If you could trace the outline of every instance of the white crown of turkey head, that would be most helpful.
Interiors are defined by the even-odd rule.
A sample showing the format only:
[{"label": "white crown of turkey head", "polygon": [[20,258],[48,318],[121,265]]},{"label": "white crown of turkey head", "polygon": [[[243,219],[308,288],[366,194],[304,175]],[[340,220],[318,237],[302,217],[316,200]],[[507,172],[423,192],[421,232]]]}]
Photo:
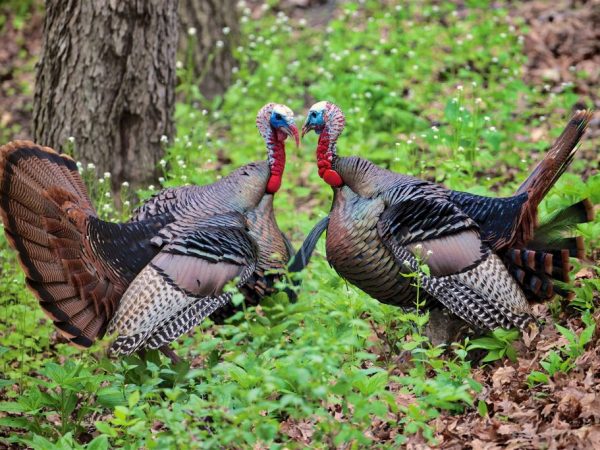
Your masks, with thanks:
[{"label": "white crown of turkey head", "polygon": [[272,119],[273,115],[279,114],[282,119],[280,120],[294,124],[294,113],[290,108],[284,105],[275,103],[268,103],[258,111],[256,119],[256,124],[259,131],[265,142],[269,143],[273,137],[274,125],[273,127]]},{"label": "white crown of turkey head", "polygon": [[323,130],[327,131],[329,138],[334,141],[341,135],[345,127],[345,117],[341,109],[334,103],[327,101],[321,101],[312,105],[309,111],[309,114],[314,112],[322,116],[322,122]]}]

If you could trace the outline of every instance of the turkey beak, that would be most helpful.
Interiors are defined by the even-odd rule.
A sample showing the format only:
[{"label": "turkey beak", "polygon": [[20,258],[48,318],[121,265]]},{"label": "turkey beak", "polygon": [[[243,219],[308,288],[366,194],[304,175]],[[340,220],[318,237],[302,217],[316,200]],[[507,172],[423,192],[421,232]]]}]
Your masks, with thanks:
[{"label": "turkey beak", "polygon": [[311,125],[308,119],[307,119],[302,128],[302,137],[303,139],[305,135],[313,129],[312,123]]},{"label": "turkey beak", "polygon": [[297,126],[293,123],[282,129],[289,136],[293,137],[295,141],[297,147],[299,147],[300,142],[299,133]]}]

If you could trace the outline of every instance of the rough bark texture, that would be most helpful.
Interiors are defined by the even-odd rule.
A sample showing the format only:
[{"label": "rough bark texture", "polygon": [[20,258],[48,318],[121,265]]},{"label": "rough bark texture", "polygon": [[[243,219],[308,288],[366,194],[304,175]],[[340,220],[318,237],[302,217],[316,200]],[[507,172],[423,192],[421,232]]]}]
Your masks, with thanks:
[{"label": "rough bark texture", "polygon": [[[209,98],[222,94],[231,83],[232,69],[236,64],[231,51],[238,42],[239,34],[239,23],[236,5],[237,0],[179,0],[179,10],[181,29],[180,49],[187,58],[186,62],[193,64],[195,75],[199,82],[199,88],[203,95]],[[195,30],[195,34],[189,33],[190,29]]]},{"label": "rough bark texture", "polygon": [[37,69],[37,79],[34,98],[33,129],[34,138],[40,144],[63,150],[69,136],[75,137],[75,157],[85,163],[93,163],[102,171],[112,172],[114,185],[126,180],[137,184],[150,182],[156,175],[156,166],[162,154],[161,135],[172,136],[174,129],[173,120],[175,80],[175,64],[178,34],[177,0],[47,0],[43,47]]}]

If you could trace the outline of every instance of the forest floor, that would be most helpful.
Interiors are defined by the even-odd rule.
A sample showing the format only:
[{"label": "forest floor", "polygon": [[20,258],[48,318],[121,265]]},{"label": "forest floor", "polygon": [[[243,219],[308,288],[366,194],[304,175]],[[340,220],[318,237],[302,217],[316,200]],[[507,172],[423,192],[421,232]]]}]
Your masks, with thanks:
[{"label": "forest floor", "polygon": [[[42,387],[61,398],[56,404],[42,399],[37,408],[11,407],[19,396],[34,400],[35,378],[52,379],[50,361],[67,364],[78,352],[60,343],[41,314],[31,315],[19,303],[35,308],[35,302],[25,293],[8,251],[3,249],[4,316],[0,316],[0,350],[7,379],[0,384],[0,446],[47,448],[43,439],[75,447],[104,436],[112,446],[148,445],[153,437],[163,436],[165,445],[210,446],[211,434],[219,445],[234,448],[318,447],[323,448],[389,447],[463,449],[600,448],[600,331],[595,325],[600,318],[598,273],[600,220],[582,230],[588,239],[591,264],[578,266],[573,275],[577,298],[533,306],[542,325],[518,340],[485,342],[487,351],[503,350],[508,356],[484,364],[461,353],[468,341],[443,352],[416,353],[402,315],[391,319],[389,310],[339,282],[334,275],[308,275],[305,288],[319,299],[306,311],[286,307],[286,320],[280,318],[278,307],[258,309],[252,319],[265,327],[249,323],[207,328],[184,341],[179,349],[190,356],[193,367],[185,374],[149,367],[146,371],[106,361],[100,347],[79,366],[77,376],[90,386],[81,387],[73,381],[77,406],[61,417],[59,404],[64,406],[66,389],[49,384]],[[380,48],[367,45],[375,66],[371,79],[352,87],[362,94],[345,102],[356,127],[348,133],[345,153],[398,145],[412,158],[409,141],[419,141],[419,152],[409,168],[420,167],[417,174],[464,189],[479,185],[483,192],[507,193],[557,133],[571,110],[584,107],[600,109],[600,27],[600,0],[578,1],[492,3],[493,8],[506,8],[508,17],[499,16],[508,33],[522,32],[523,40],[508,36],[516,50],[492,57],[458,45],[456,36],[438,44],[449,56],[438,66],[433,65],[423,80],[410,71],[418,65],[426,67],[433,55],[420,47],[434,46],[434,38],[416,45],[414,61],[398,69],[407,80],[400,100],[390,106],[390,81],[377,75],[391,69]],[[30,137],[35,61],[40,52],[43,13],[40,1],[26,10],[0,9],[0,141]],[[458,35],[484,40],[490,31],[462,1],[447,2],[455,20],[442,15],[434,19],[417,9],[397,20],[368,8],[354,16],[330,1],[284,0],[277,7],[294,21],[306,20],[297,33],[305,33],[307,26],[328,37],[337,55],[346,44],[362,51],[364,42],[344,33],[344,26],[360,28],[368,36],[370,13],[384,24],[372,33],[385,42],[390,34],[402,40],[394,26],[433,27],[425,33],[442,32],[457,23]],[[294,109],[305,110],[315,98],[333,97],[340,103],[351,88],[347,77],[362,58],[335,73],[339,60],[314,49],[314,54],[295,46],[296,58],[309,57],[316,79],[307,71],[290,76],[300,80]],[[282,193],[290,205],[282,208],[282,227],[291,233],[297,245],[315,219],[314,209],[327,209],[328,197],[302,157],[294,155],[296,195]],[[598,195],[600,117],[597,113],[571,171],[577,174],[560,185],[545,209],[588,195]],[[473,137],[455,136],[451,130],[460,114],[447,101],[472,80],[469,96],[484,98],[479,123],[482,130],[489,125],[485,118],[507,130],[500,141],[485,130]],[[270,62],[265,71],[244,72],[252,64],[242,59],[239,85],[233,86],[221,105],[226,118],[235,105],[246,112],[257,108],[250,98],[254,86],[271,82],[270,76],[284,77],[293,65],[292,58],[287,65]],[[191,171],[183,144],[174,143],[166,186],[198,181],[230,169],[226,166],[201,174]],[[178,108],[178,136],[218,152],[228,147],[195,135],[194,116],[183,97]],[[433,141],[439,138],[428,130],[439,127],[451,143],[477,141],[483,150],[476,161],[466,160]],[[223,140],[243,145],[236,133],[251,135],[252,127],[224,127],[223,116],[207,118],[206,129],[225,133]],[[402,172],[407,169],[396,153],[374,151],[363,155]],[[382,118],[382,125],[369,136],[358,123],[367,111]],[[262,2],[250,2],[250,17],[267,28]],[[461,377],[473,380],[468,399],[462,401]],[[285,30],[264,38],[287,46]],[[232,165],[241,165],[253,152],[232,155]],[[270,54],[257,39],[257,49],[250,59]],[[331,319],[302,317],[315,309]],[[449,386],[456,389],[444,396],[431,390]],[[389,1],[383,9],[393,16],[397,2]],[[32,418],[38,428],[26,428],[22,418]],[[455,178],[447,170],[457,167],[466,175]],[[190,386],[194,376],[202,378],[204,387]],[[494,73],[498,58],[507,72]],[[397,131],[392,137],[388,125],[401,123]],[[315,272],[330,270],[320,261]],[[302,367],[297,374],[285,365]],[[349,299],[335,297],[342,289]],[[86,401],[98,403],[94,408],[84,406]],[[413,138],[413,126],[423,133]],[[23,324],[27,318],[41,327]],[[423,86],[438,83],[440,90]],[[464,98],[466,110],[474,103]],[[287,326],[270,334],[280,323]],[[121,393],[108,389],[118,385]],[[338,380],[347,380],[348,390]],[[321,45],[317,37],[310,45]]]}]

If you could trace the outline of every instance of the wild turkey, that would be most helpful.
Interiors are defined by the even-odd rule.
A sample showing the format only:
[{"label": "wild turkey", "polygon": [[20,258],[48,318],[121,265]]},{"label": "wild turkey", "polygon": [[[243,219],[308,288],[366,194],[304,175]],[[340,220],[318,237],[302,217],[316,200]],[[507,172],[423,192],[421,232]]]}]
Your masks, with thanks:
[{"label": "wild turkey", "polygon": [[128,354],[145,348],[160,349],[171,358],[176,358],[167,345],[217,310],[229,305],[232,294],[223,292],[224,285],[235,278],[253,301],[268,292],[291,256],[290,244],[278,228],[273,211],[273,197],[280,187],[285,164],[285,139],[289,135],[299,140],[292,111],[285,106],[271,103],[259,110],[256,123],[267,145],[268,161],[250,163],[211,185],[165,189],[143,204],[128,223],[110,223],[98,219],[76,165],[70,157],[27,141],[15,141],[0,148],[0,206],[7,239],[15,250],[27,277],[27,285],[39,299],[42,308],[60,332],[72,343],[81,347],[88,347],[107,332],[118,334],[110,350],[116,354]]},{"label": "wild turkey", "polygon": [[592,205],[586,200],[557,213],[549,222],[537,226],[537,209],[540,202],[570,163],[591,116],[590,112],[577,112],[545,157],[513,196],[506,198],[490,198],[447,189],[440,185],[380,168],[361,157],[338,157],[335,144],[345,125],[344,113],[333,103],[321,102],[311,107],[303,128],[303,135],[312,130],[320,135],[316,152],[319,175],[335,192],[330,214],[314,227],[296,257],[296,266],[305,265],[321,233],[327,228],[326,250],[328,261],[341,276],[381,302],[403,307],[414,305],[416,292],[411,280],[401,275],[419,271],[420,262],[427,262],[430,274],[421,273],[422,288],[433,303],[437,302],[478,329],[508,328],[516,326],[522,329],[533,319],[527,299],[544,299],[565,291],[553,285],[553,279],[568,281],[569,256],[583,257],[582,239],[560,237],[561,232],[575,224],[592,220]]}]

